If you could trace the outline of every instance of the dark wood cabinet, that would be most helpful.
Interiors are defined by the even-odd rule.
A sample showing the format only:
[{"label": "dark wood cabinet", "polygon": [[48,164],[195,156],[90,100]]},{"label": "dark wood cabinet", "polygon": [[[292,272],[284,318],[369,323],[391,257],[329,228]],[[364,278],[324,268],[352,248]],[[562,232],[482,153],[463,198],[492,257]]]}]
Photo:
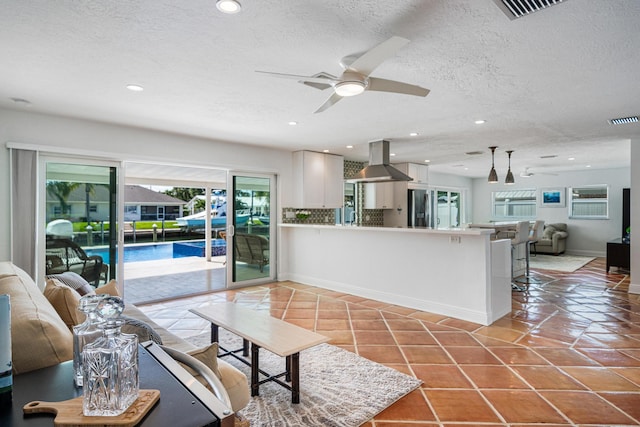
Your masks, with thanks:
[{"label": "dark wood cabinet", "polygon": [[622,238],[618,238],[608,242],[607,244],[606,270],[608,273],[611,266],[615,266],[621,268],[630,269],[630,244],[622,242]]}]

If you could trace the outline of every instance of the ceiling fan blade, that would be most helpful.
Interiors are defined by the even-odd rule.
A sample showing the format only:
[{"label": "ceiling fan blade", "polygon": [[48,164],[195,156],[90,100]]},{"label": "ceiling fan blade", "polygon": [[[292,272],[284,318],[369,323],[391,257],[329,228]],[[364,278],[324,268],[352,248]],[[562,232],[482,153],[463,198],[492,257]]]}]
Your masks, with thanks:
[{"label": "ceiling fan blade", "polygon": [[347,69],[354,71],[367,76],[384,61],[396,54],[396,52],[404,46],[409,43],[409,40],[398,36],[394,36],[372,48],[360,56],[348,65]]},{"label": "ceiling fan blade", "polygon": [[429,94],[430,90],[419,86],[391,80],[376,78],[369,78],[369,84],[366,90],[397,93],[424,97]]},{"label": "ceiling fan blade", "polygon": [[324,111],[342,99],[342,96],[339,95],[334,92],[325,102],[324,104],[317,109],[314,113],[319,113]]},{"label": "ceiling fan blade", "polygon": [[[308,76],[291,74],[270,72],[266,71],[262,71],[256,70],[257,73],[266,74],[275,77],[280,78],[293,79],[297,80],[302,83],[311,83],[330,86],[341,81],[338,78],[328,73],[321,72],[313,76]],[[314,87],[316,86],[310,85]]]}]

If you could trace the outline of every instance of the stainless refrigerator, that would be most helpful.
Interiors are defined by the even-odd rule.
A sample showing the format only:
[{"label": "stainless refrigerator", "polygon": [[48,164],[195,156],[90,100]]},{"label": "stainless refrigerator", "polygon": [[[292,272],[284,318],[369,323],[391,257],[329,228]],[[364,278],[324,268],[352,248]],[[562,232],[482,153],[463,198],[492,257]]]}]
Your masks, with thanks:
[{"label": "stainless refrigerator", "polygon": [[429,191],[421,189],[408,189],[408,227],[430,227],[431,225],[430,205],[429,198]]}]

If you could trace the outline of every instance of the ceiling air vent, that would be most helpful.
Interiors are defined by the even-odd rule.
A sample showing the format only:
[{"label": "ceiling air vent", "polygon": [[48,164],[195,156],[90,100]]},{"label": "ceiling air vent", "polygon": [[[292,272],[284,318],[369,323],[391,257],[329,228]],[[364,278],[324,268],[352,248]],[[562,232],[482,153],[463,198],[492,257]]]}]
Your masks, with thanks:
[{"label": "ceiling air vent", "polygon": [[493,0],[498,6],[509,18],[513,20],[558,4],[567,0]]},{"label": "ceiling air vent", "polygon": [[638,120],[639,120],[637,116],[629,116],[631,117],[617,118],[608,120],[609,124],[614,125],[625,124],[638,122]]}]

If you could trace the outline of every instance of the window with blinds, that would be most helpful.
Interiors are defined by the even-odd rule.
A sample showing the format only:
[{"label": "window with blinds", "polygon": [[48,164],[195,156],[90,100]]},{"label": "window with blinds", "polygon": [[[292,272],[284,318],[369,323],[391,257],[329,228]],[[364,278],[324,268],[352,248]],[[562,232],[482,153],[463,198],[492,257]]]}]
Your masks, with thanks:
[{"label": "window with blinds", "polygon": [[492,192],[492,211],[494,219],[534,219],[536,216],[536,189],[517,189],[519,190],[501,191]]},{"label": "window with blinds", "polygon": [[608,195],[609,189],[607,185],[596,185],[590,186],[569,188],[569,217],[576,219],[608,219],[609,215],[608,206]]}]

